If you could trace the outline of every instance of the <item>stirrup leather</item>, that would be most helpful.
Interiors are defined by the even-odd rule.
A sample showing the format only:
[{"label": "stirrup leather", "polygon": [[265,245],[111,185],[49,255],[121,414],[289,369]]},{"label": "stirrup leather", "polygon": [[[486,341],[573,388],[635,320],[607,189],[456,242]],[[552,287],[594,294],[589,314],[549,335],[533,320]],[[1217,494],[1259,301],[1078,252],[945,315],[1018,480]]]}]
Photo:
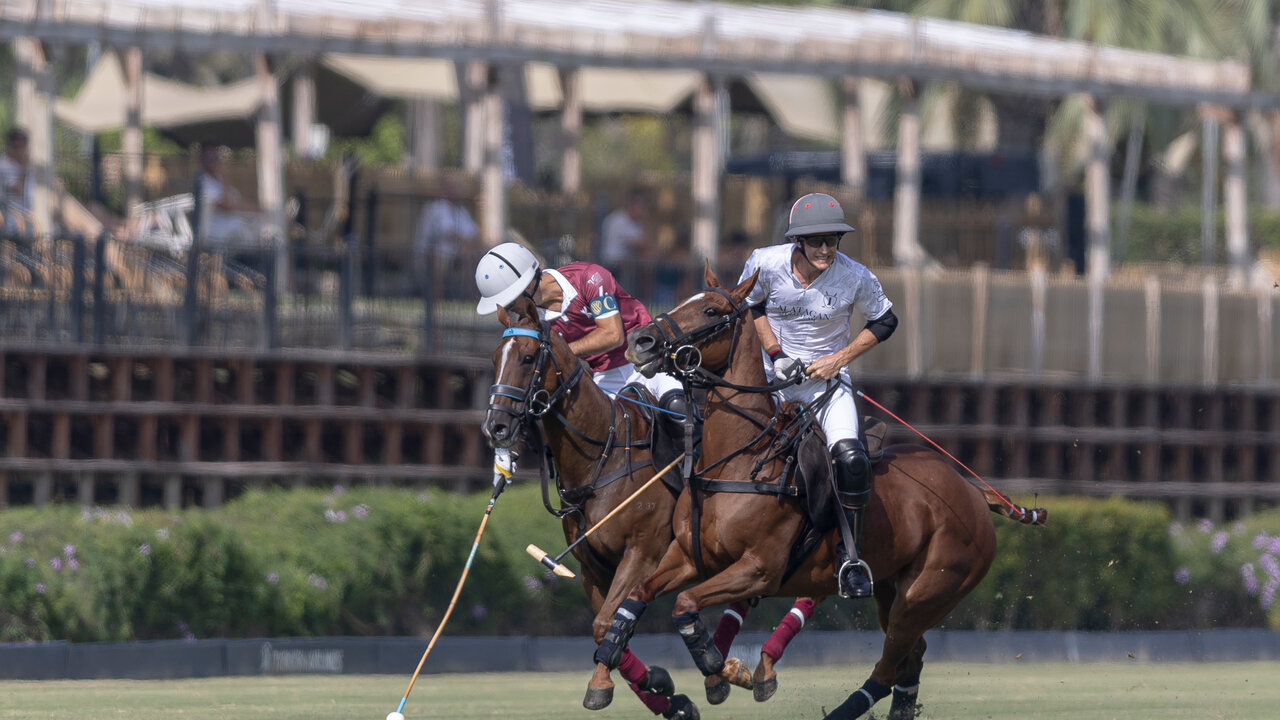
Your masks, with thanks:
[{"label": "stirrup leather", "polygon": [[[843,598],[861,598],[873,596],[874,590],[874,582],[869,565],[862,559],[855,560],[847,560],[842,564],[837,573],[837,580],[838,594]],[[867,581],[868,592],[864,595],[853,595],[850,588],[846,588],[844,584],[845,571],[854,566],[861,566]]]}]

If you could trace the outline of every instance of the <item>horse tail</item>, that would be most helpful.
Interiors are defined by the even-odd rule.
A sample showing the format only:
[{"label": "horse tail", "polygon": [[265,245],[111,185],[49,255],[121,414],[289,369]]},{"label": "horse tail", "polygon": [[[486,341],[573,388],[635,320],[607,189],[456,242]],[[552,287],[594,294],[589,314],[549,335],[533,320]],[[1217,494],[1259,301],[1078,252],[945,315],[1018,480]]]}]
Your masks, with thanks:
[{"label": "horse tail", "polygon": [[1047,520],[1048,510],[1043,508],[1027,508],[1013,503],[993,489],[987,488],[980,488],[991,512],[1011,519],[1023,524],[1037,525],[1044,526]]}]

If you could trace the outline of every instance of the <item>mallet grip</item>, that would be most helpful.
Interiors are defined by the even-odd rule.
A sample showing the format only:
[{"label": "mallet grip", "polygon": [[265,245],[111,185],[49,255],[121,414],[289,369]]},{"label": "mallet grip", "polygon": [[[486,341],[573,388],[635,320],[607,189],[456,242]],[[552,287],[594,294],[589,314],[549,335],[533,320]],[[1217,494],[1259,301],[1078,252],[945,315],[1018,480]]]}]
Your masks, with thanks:
[{"label": "mallet grip", "polygon": [[565,566],[557,561],[547,553],[533,544],[529,544],[526,549],[526,552],[557,575],[561,577],[570,578],[574,578],[575,574]]}]

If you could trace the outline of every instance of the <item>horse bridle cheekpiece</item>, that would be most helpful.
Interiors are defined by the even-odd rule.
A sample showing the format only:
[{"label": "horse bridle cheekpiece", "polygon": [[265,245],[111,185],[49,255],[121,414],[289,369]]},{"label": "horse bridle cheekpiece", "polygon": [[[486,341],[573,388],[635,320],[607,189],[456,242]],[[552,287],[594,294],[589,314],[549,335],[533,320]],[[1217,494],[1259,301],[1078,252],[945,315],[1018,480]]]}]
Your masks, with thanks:
[{"label": "horse bridle cheekpiece", "polygon": [[[503,331],[502,337],[528,337],[539,341],[539,349],[528,385],[524,388],[498,383],[491,385],[489,409],[507,413],[522,420],[526,417],[541,418],[576,384],[582,372],[582,364],[577,364],[571,374],[551,392],[542,386],[548,359],[553,363],[555,376],[562,376],[562,370],[551,349],[548,326],[543,322],[537,331],[525,328],[509,327]],[[499,397],[510,399],[523,406],[518,412],[495,403],[494,399]]]},{"label": "horse bridle cheekpiece", "polygon": [[[724,297],[733,311],[705,325],[686,331],[682,330],[677,322],[667,313],[658,314],[653,324],[662,336],[662,349],[675,372],[687,375],[696,371],[702,366],[702,353],[699,347],[724,332],[734,330],[746,311],[746,306],[738,304],[727,292],[720,288],[712,287],[706,289],[715,292]],[[738,337],[737,332],[732,332],[730,349],[727,357],[732,359]],[[675,332],[668,332],[667,325],[673,328]]]}]

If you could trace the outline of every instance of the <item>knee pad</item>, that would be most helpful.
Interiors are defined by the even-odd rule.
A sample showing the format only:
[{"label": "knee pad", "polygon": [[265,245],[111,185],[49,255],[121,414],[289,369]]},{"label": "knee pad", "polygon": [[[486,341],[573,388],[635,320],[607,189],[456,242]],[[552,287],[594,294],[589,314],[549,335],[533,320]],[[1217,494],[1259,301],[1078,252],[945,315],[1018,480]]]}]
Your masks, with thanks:
[{"label": "knee pad", "polygon": [[858,439],[847,438],[837,441],[831,449],[837,487],[841,495],[841,503],[857,506],[865,505],[869,498],[871,489],[872,467],[862,443]]},{"label": "knee pad", "polygon": [[639,618],[647,607],[647,603],[627,598],[621,604],[615,614],[609,629],[593,656],[595,662],[604,664],[611,670],[616,669],[621,661],[622,655],[634,631]]},{"label": "knee pad", "polygon": [[705,677],[720,673],[724,666],[724,657],[715,646],[711,635],[702,623],[698,612],[693,611],[672,617],[672,621],[677,631],[681,636],[695,663]]},{"label": "knee pad", "polygon": [[[683,422],[683,416],[687,415],[688,407],[683,390],[669,390],[662,395],[658,402],[658,406],[663,410],[669,411],[662,414],[665,419],[674,422]],[[670,413],[675,413],[680,416],[674,415]]]}]

